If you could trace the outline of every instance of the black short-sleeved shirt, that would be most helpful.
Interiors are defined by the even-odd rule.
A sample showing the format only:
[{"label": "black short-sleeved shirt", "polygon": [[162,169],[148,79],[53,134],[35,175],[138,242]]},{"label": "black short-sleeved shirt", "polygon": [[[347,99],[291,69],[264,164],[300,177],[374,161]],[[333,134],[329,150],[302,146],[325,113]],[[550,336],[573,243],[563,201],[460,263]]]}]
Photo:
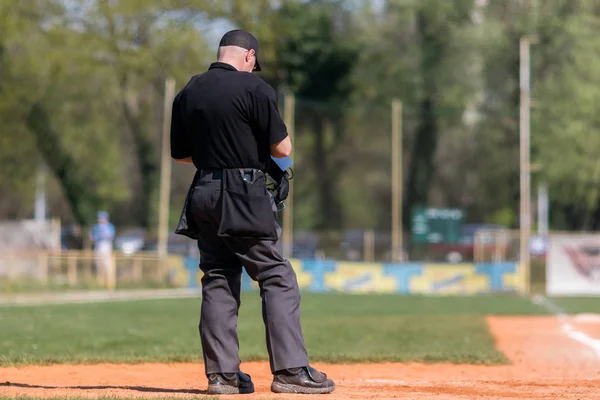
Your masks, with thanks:
[{"label": "black short-sleeved shirt", "polygon": [[197,169],[246,168],[266,169],[270,162],[270,145],[275,144],[286,138],[288,134],[277,108],[277,97],[274,89],[260,78],[250,73],[237,71],[232,65],[216,62],[205,73],[193,76],[186,86],[176,96],[173,103],[171,127],[171,156],[176,159],[191,157]]}]

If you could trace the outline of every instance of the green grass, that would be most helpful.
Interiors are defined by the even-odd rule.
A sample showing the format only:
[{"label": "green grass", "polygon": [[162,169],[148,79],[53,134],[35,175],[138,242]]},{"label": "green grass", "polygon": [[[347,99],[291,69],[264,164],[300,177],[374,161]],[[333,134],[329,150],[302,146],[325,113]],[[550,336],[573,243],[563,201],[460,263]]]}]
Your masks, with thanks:
[{"label": "green grass", "polygon": [[[102,290],[106,289],[95,281],[91,280],[87,282],[83,282],[76,285],[70,285],[66,282],[52,281],[45,283],[32,279],[23,279],[12,281],[0,278],[0,294],[20,294],[57,293],[62,293],[71,291],[92,290]],[[152,289],[173,288],[177,286],[164,281],[159,281],[146,280],[138,282],[117,282],[117,289]]]},{"label": "green grass", "polygon": [[554,297],[549,299],[558,306],[566,313],[570,314],[581,313],[600,313],[600,297]]},{"label": "green grass", "polygon": [[[305,293],[302,298],[302,312],[310,315],[324,313],[331,315],[359,316],[368,315],[382,316],[413,315],[449,315],[464,314],[487,315],[491,314],[504,315],[515,315],[544,313],[543,309],[533,304],[528,298],[509,294],[470,296],[429,296],[415,295],[405,296],[390,294],[323,294]],[[252,294],[246,294],[247,298],[258,297]]]},{"label": "green grass", "polygon": [[[520,296],[439,297],[380,295],[320,294],[303,294],[302,303],[303,330],[311,361],[341,362],[409,361],[495,364],[507,361],[501,353],[497,352],[484,320],[484,315],[544,314],[544,310]],[[201,361],[201,350],[197,327],[199,317],[200,299],[173,299],[124,302],[16,307],[0,307],[0,365],[67,363],[170,361]],[[240,343],[240,357],[246,361],[267,359],[259,293],[243,294],[239,323]]]}]

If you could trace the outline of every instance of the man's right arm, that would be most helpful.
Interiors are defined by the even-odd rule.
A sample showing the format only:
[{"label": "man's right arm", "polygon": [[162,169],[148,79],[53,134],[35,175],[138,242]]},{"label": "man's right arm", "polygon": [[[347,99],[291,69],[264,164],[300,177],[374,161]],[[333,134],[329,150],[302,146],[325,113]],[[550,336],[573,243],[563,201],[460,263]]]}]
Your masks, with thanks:
[{"label": "man's right arm", "polygon": [[292,146],[291,140],[289,136],[279,142],[271,145],[270,150],[271,155],[276,158],[280,158],[287,157],[291,154]]},{"label": "man's right arm", "polygon": [[267,83],[262,83],[256,89],[254,101],[254,118],[257,125],[261,132],[267,136],[270,148],[270,154],[276,158],[281,158],[289,156],[292,150],[292,144],[285,125],[279,113],[277,105],[277,97],[275,92]]}]

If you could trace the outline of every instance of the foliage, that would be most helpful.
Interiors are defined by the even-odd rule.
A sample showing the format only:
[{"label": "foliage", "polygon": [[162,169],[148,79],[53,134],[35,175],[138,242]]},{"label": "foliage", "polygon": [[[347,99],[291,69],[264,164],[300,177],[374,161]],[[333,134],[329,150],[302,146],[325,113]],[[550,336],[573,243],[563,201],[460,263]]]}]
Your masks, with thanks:
[{"label": "foliage", "polygon": [[[465,208],[470,222],[501,222],[514,227],[518,224],[519,184],[519,38],[534,33],[540,40],[532,46],[531,87],[534,101],[531,115],[532,161],[541,168],[533,172],[533,186],[542,181],[549,185],[553,229],[598,229],[600,225],[600,137],[596,132],[600,123],[594,107],[600,95],[599,43],[595,40],[600,29],[600,7],[592,0],[559,0],[548,2],[513,0],[388,0],[375,3],[355,0],[222,0],[165,0],[149,2],[136,0],[19,1],[0,1],[0,210],[1,218],[31,218],[37,170],[44,165],[50,173],[48,189],[51,215],[88,225],[99,208],[106,208],[117,225],[156,227],[164,81],[172,75],[180,88],[195,74],[203,72],[215,56],[218,37],[232,26],[254,31],[261,44],[262,77],[281,93],[292,92],[296,95],[295,124],[295,227],[303,229],[372,228],[387,231],[390,227],[390,159],[391,101],[396,97],[403,103],[404,221],[408,230],[410,211],[416,204]],[[177,216],[193,171],[174,165],[171,216]]]}]

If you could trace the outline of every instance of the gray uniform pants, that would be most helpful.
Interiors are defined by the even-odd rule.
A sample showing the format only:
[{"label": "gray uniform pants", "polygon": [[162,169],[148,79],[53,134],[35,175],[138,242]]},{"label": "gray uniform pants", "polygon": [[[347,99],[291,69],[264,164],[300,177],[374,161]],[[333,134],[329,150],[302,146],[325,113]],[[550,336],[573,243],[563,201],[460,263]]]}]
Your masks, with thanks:
[{"label": "gray uniform pants", "polygon": [[284,369],[305,366],[309,364],[301,329],[299,304],[300,296],[296,275],[290,263],[281,256],[275,242],[217,236],[221,218],[221,180],[214,178],[212,173],[202,173],[194,184],[194,189],[190,201],[190,215],[199,232],[198,246],[201,254],[201,263],[200,267],[204,274],[202,280],[202,303],[199,329],[205,365],[206,374],[219,373],[233,373],[239,371],[240,361],[238,354],[239,346],[237,331],[237,322],[241,288],[242,266],[251,278],[258,282],[262,301],[262,313],[266,331],[266,342],[272,372]]}]

